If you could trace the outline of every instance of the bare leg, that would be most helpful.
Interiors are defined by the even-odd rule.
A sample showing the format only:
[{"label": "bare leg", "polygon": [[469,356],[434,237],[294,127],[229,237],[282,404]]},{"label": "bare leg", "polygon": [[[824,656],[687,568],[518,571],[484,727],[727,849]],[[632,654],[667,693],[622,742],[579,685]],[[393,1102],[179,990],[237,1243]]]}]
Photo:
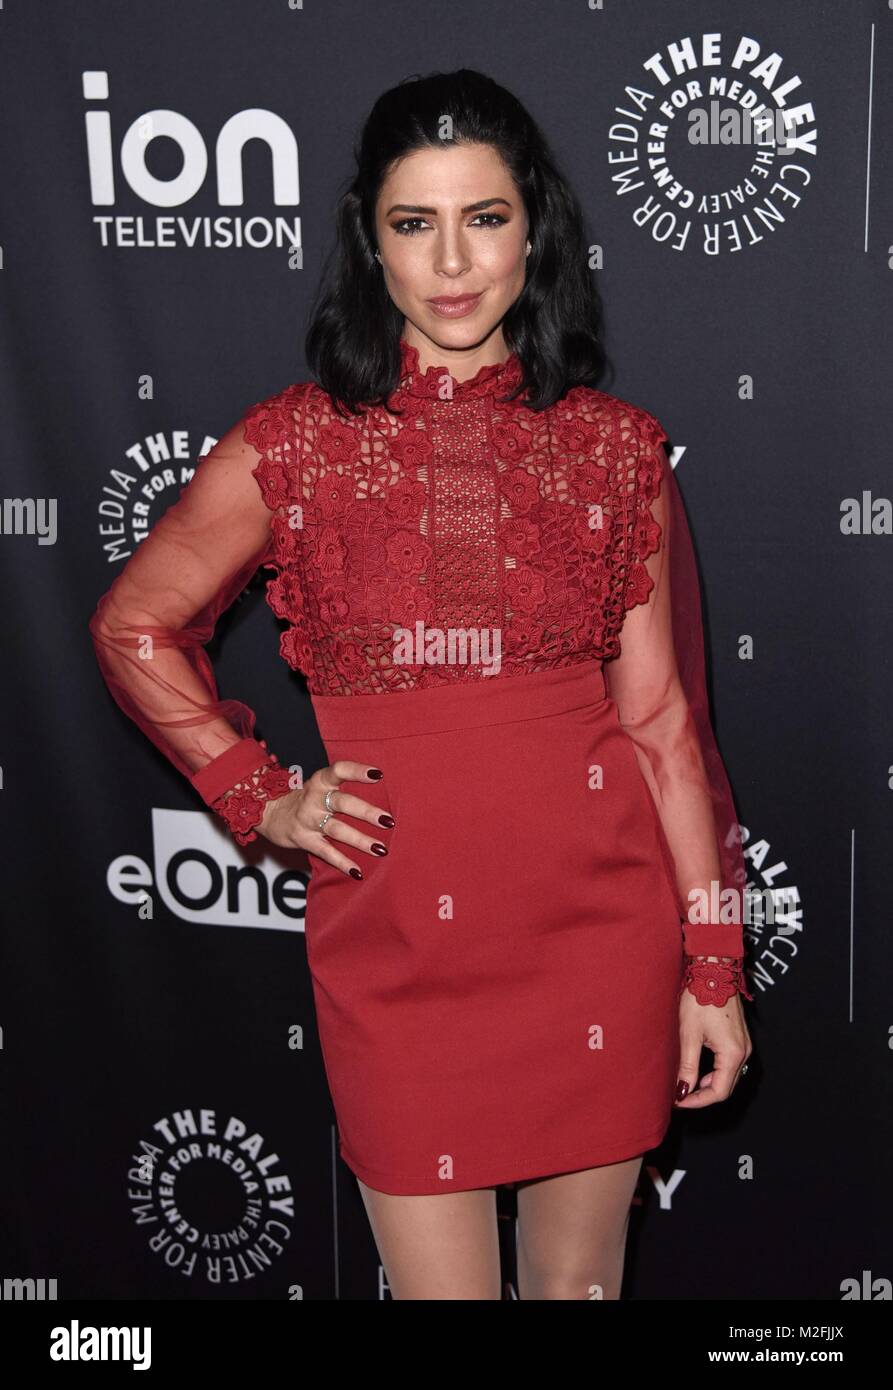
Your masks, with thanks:
[{"label": "bare leg", "polygon": [[501,1300],[501,1283],[495,1188],[420,1196],[398,1196],[374,1190],[357,1179],[392,1298],[403,1300]]},{"label": "bare leg", "polygon": [[631,1203],[644,1155],[622,1162],[517,1184],[518,1217],[518,1295],[520,1299],[586,1300],[596,1298],[619,1300]]}]

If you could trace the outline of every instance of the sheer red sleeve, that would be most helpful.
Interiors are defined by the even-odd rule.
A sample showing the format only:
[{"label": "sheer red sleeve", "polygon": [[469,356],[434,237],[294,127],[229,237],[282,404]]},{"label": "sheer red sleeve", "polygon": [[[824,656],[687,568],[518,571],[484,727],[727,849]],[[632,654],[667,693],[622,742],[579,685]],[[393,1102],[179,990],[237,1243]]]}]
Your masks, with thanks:
[{"label": "sheer red sleeve", "polygon": [[[737,812],[711,721],[707,692],[700,593],[694,550],[681,495],[665,450],[666,433],[654,417],[639,411],[640,448],[634,488],[635,508],[631,556],[626,585],[620,655],[605,664],[606,687],[622,725],[633,742],[642,774],[652,794],[675,866],[686,953],[686,983],[702,1002],[719,1002],[737,989],[749,998],[743,976],[743,925],[746,877]],[[727,963],[710,964],[706,957],[726,957]]]},{"label": "sheer red sleeve", "polygon": [[289,776],[263,742],[254,739],[255,713],[237,699],[220,699],[211,663],[205,648],[220,614],[229,607],[271,552],[271,514],[256,471],[265,461],[250,442],[253,407],[198,463],[187,486],[154,526],[100,600],[88,624],[100,670],[116,702],[178,770],[188,777],[204,802],[221,815],[240,844],[253,839],[267,800],[291,790]]}]

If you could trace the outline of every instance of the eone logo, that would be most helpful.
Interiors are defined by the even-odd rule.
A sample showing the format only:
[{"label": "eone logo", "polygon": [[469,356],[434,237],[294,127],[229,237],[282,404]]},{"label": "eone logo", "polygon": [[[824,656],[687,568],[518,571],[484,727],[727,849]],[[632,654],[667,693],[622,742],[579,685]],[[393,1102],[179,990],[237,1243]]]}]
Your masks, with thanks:
[{"label": "eone logo", "polygon": [[[120,140],[119,163],[125,183],[140,200],[154,208],[178,208],[195,196],[205,183],[209,165],[209,151],[198,127],[184,114],[164,107],[138,114]],[[292,249],[300,269],[301,218],[215,217],[198,214],[191,217],[96,216],[103,245],[149,248],[178,246],[249,247],[286,246]],[[272,180],[272,202],[277,206],[297,206],[300,200],[298,145],[286,120],[268,109],[249,108],[233,114],[221,127],[214,145],[216,201],[220,207],[244,206],[244,150],[249,141],[259,140],[269,151]],[[115,155],[110,111],[93,109],[85,113],[86,136],[91,199],[94,206],[113,206],[117,200]],[[159,177],[148,169],[147,153],[153,142],[160,139],[174,142],[181,156],[180,171],[168,179]],[[109,101],[108,73],[102,70],[82,73],[83,98],[94,103]]]},{"label": "eone logo", "polygon": [[203,924],[304,931],[308,874],[288,865],[288,859],[300,857],[300,851],[285,851],[258,841],[241,848],[211,815],[198,812],[152,809],[154,867],[136,855],[123,855],[112,861],[107,872],[107,888],[117,900],[137,908],[155,890],[172,914],[184,920]]}]

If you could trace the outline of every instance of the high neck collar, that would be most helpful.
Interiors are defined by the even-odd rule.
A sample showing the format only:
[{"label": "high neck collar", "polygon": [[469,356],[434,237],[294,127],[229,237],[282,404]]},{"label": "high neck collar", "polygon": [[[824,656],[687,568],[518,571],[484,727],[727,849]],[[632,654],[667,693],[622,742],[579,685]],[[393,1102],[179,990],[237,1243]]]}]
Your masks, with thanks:
[{"label": "high neck collar", "polygon": [[[467,400],[491,396],[503,397],[511,393],[523,378],[523,369],[516,353],[512,352],[502,362],[483,366],[470,378],[460,381],[452,379],[452,400]],[[423,372],[419,366],[419,350],[400,337],[400,379],[397,392],[405,391],[413,396],[436,400],[444,399],[442,386],[445,375],[451,375],[446,365],[431,365]]]}]

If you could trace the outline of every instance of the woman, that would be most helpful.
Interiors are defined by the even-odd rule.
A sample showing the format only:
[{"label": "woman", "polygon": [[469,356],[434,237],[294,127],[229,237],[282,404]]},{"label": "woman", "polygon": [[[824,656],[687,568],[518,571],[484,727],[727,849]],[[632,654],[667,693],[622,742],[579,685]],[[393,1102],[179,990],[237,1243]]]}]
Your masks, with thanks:
[{"label": "woman", "polygon": [[[619,1298],[630,1203],[644,1154],[664,1138],[675,1104],[695,1109],[728,1097],[751,1051],[738,994],[743,991],[741,923],[688,913],[698,894],[744,888],[737,818],[707,715],[698,591],[690,537],[656,418],[595,388],[604,360],[580,209],[531,118],[507,90],[465,69],[401,84],[378,100],[363,131],[355,180],[339,204],[337,245],[307,333],[307,359],[315,376],[253,406],[217,444],[102,600],[90,624],[100,664],[114,696],[244,843],[258,835],[311,856],[305,938],[342,1156],[356,1175],[394,1298],[500,1298],[495,1186],[518,1184],[520,1298]],[[267,601],[282,620],[281,655],[306,677],[329,763],[301,785],[253,735],[253,711],[219,697],[204,647],[217,619],[261,564],[272,570]],[[714,1052],[714,1070],[697,1085],[701,1044]]]}]

